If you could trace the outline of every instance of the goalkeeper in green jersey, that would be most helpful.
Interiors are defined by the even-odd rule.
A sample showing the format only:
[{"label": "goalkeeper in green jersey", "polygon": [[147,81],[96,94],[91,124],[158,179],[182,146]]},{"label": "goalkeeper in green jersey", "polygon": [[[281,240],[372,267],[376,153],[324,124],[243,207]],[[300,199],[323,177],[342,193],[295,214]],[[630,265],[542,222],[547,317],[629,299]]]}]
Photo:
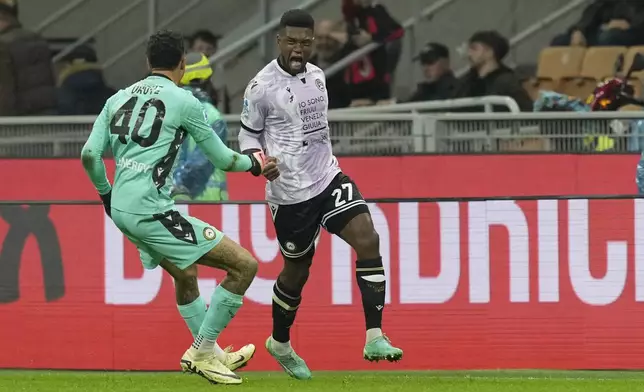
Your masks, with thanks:
[{"label": "goalkeeper in green jersey", "polygon": [[[193,138],[189,137],[183,143],[179,153],[177,167],[174,174],[174,182],[171,194],[175,200],[219,201],[228,199],[228,195],[226,183],[226,174],[223,170],[215,168],[214,166],[197,146]],[[186,55],[186,70],[181,82],[182,87],[193,94],[202,104],[209,124],[217,136],[226,144],[228,132],[226,123],[217,109],[213,104],[208,92],[208,87],[213,71],[207,57],[200,53],[194,52]]]},{"label": "goalkeeper in green jersey", "polygon": [[[194,342],[181,358],[180,365],[184,371],[198,374],[213,383],[238,384],[243,381],[231,370],[241,363],[226,363],[226,356],[221,357],[216,354],[216,339],[241,307],[244,294],[255,277],[258,263],[250,253],[211,225],[196,218],[178,212],[170,195],[173,167],[184,139],[189,135],[214,166],[225,171],[249,172],[255,176],[260,176],[265,168],[271,167],[262,153],[239,154],[226,147],[208,124],[202,104],[189,92],[177,86],[185,71],[184,41],[182,35],[169,31],[160,31],[150,37],[147,46],[147,57],[150,76],[118,92],[108,100],[95,122],[90,135],[81,153],[82,163],[102,200],[107,214],[126,237],[137,246],[143,266],[148,270],[160,266],[174,278],[179,310],[194,336]],[[225,270],[227,275],[213,293],[208,310],[197,287],[197,264]],[[102,155],[109,145],[117,163],[113,186],[108,181]],[[131,353],[144,356],[151,355],[147,353]]]}]

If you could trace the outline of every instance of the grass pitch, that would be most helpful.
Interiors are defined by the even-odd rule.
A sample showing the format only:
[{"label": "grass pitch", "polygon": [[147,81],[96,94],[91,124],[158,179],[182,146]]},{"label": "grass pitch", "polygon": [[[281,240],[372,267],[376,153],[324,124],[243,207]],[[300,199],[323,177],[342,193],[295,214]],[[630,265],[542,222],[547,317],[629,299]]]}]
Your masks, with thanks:
[{"label": "grass pitch", "polygon": [[290,390],[301,392],[331,392],[340,391],[363,392],[395,391],[414,392],[420,391],[457,392],[465,391],[486,392],[578,391],[583,392],[629,392],[644,391],[644,372],[564,371],[480,371],[458,372],[429,371],[415,372],[315,372],[312,380],[306,381],[292,380],[282,373],[240,372],[245,382],[237,386],[210,385],[207,381],[197,376],[178,373],[97,372],[37,371],[0,371],[0,391],[13,392],[122,392],[188,392],[227,389],[256,392],[282,392]]}]

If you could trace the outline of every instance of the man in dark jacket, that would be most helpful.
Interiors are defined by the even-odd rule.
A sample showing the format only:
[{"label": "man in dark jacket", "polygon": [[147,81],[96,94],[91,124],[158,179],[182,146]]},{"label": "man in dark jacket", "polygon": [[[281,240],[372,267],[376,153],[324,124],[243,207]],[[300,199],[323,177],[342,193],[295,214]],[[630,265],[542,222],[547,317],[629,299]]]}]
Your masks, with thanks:
[{"label": "man in dark jacket", "polygon": [[448,99],[452,97],[454,88],[456,84],[456,79],[450,67],[449,49],[444,45],[437,43],[428,43],[418,55],[414,59],[422,65],[424,81],[418,84],[416,89],[407,102],[416,102]]},{"label": "man in dark jacket", "polygon": [[346,26],[346,33],[348,37],[347,50],[353,51],[373,42],[383,44],[368,55],[352,64],[345,71],[345,80],[351,87],[352,106],[363,106],[391,98],[391,79],[399,54],[399,45],[404,34],[404,29],[389,13],[383,5],[375,3],[369,0],[343,0],[343,13]]},{"label": "man in dark jacket", "polygon": [[[350,52],[343,48],[346,48],[347,36],[341,32],[337,31],[333,22],[329,20],[323,20],[316,23],[315,30],[316,35],[314,43],[315,44],[313,57],[308,61],[324,70],[332,65]],[[326,84],[329,101],[329,109],[344,108],[348,107],[351,102],[351,96],[348,85],[345,81],[343,72],[338,72],[331,76],[327,77]]]},{"label": "man in dark jacket", "polygon": [[15,0],[0,0],[0,116],[50,115],[56,113],[56,90],[51,61],[51,53],[47,42],[39,35],[23,28],[17,18],[17,10]]},{"label": "man in dark jacket", "polygon": [[105,82],[102,69],[98,61],[96,53],[91,47],[82,45],[63,58],[61,70],[58,77],[58,102],[60,115],[96,115],[100,113],[107,99],[116,93],[116,90],[108,86]]},{"label": "man in dark jacket", "polygon": [[495,31],[481,31],[474,34],[469,41],[468,57],[471,64],[471,70],[459,80],[454,96],[455,98],[474,97],[480,97],[493,95],[510,97],[514,99],[522,111],[532,111],[533,102],[513,71],[501,62],[509,51],[509,44],[507,39]]},{"label": "man in dark jacket", "polygon": [[551,46],[634,46],[644,44],[644,2],[637,0],[595,0],[585,8],[579,21],[564,33],[553,38]]}]

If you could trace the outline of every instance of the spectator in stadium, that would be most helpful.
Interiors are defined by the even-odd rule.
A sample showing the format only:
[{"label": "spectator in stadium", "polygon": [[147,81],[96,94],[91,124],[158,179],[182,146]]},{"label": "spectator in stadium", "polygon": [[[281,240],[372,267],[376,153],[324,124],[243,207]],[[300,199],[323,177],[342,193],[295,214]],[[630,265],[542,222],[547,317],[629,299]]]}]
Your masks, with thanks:
[{"label": "spectator in stadium", "polygon": [[[226,176],[225,172],[215,167],[197,145],[192,137],[188,136],[180,147],[171,195],[176,200],[220,201],[228,199]],[[213,104],[207,91],[210,85],[210,81],[213,71],[205,55],[198,52],[191,52],[186,55],[186,66],[184,75],[181,81],[181,87],[188,91],[201,102],[208,123],[216,134],[222,141],[227,142],[228,134],[227,124]]]},{"label": "spectator in stadium", "polygon": [[428,43],[418,55],[413,60],[419,61],[422,67],[424,77],[424,81],[418,84],[416,89],[412,95],[407,101],[414,102],[449,99],[453,95],[457,80],[454,75],[451,68],[450,63],[449,49],[445,46],[439,43]]},{"label": "spectator in stadium", "polygon": [[458,81],[454,96],[456,98],[489,96],[490,95],[507,96],[513,98],[517,103],[522,111],[532,111],[533,102],[512,69],[508,68],[502,61],[509,51],[509,43],[507,39],[495,31],[478,31],[469,40],[468,57],[472,68]]},{"label": "spectator in stadium", "polygon": [[96,53],[91,47],[83,45],[77,48],[62,59],[61,69],[58,78],[58,110],[60,115],[90,115],[99,114],[108,98],[115,94],[116,90],[107,85],[104,79],[102,69],[98,61]]},{"label": "spectator in stadium", "polygon": [[[324,70],[348,54],[346,49],[347,35],[336,28],[336,24],[332,21],[328,20],[322,20],[316,24],[315,31],[316,37],[313,57],[309,61]],[[345,82],[343,72],[339,72],[331,76],[327,77],[326,84],[329,102],[329,109],[342,108],[348,107],[350,103],[350,95],[347,83]]]},{"label": "spectator in stadium", "polygon": [[[217,52],[219,40],[222,37],[207,30],[203,29],[202,30],[198,30],[189,37],[189,44],[188,46],[192,52],[202,53],[208,57],[212,56]],[[212,88],[208,89],[213,103],[218,109],[225,113],[230,113],[230,96],[225,84],[217,85],[217,80],[212,80]]]},{"label": "spectator in stadium", "polygon": [[0,116],[49,115],[56,113],[56,86],[51,61],[51,52],[47,42],[41,36],[22,27],[18,20],[17,5],[16,0],[0,0]]},{"label": "spectator in stadium", "polygon": [[348,49],[354,51],[372,42],[382,43],[382,45],[365,57],[350,65],[345,72],[345,81],[350,85],[352,102],[350,106],[365,106],[374,104],[382,100],[389,100],[391,96],[391,76],[395,68],[400,52],[400,40],[404,34],[404,30],[401,26],[388,12],[385,7],[370,0],[343,0],[342,10],[346,27],[346,33],[348,37]]},{"label": "spectator in stadium", "polygon": [[216,35],[210,31],[201,29],[203,30],[197,30],[189,39],[190,47],[192,51],[202,53],[209,57],[215,54],[218,48],[218,43],[221,36]]},{"label": "spectator in stadium", "polygon": [[644,2],[629,0],[595,0],[585,8],[579,21],[566,32],[555,37],[551,42],[551,46],[632,46],[644,44]]}]

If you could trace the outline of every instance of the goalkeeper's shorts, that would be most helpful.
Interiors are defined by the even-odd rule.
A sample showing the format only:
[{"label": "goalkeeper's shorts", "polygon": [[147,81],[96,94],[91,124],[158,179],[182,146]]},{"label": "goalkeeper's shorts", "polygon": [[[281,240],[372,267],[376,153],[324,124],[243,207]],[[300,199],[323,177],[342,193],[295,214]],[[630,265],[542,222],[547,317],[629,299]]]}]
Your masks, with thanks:
[{"label": "goalkeeper's shorts", "polygon": [[123,212],[112,208],[112,219],[121,232],[138,248],[143,266],[147,269],[155,269],[162,260],[166,259],[182,270],[190,266],[215,247],[223,239],[224,234],[212,226],[196,218],[182,214],[175,210],[168,211],[162,214],[148,215],[139,215]]}]

